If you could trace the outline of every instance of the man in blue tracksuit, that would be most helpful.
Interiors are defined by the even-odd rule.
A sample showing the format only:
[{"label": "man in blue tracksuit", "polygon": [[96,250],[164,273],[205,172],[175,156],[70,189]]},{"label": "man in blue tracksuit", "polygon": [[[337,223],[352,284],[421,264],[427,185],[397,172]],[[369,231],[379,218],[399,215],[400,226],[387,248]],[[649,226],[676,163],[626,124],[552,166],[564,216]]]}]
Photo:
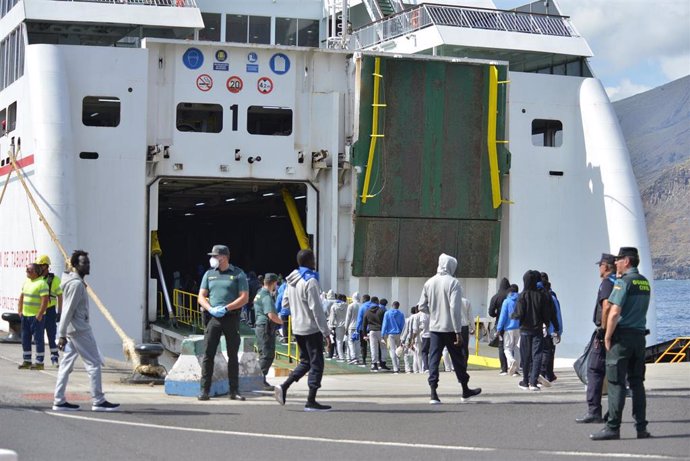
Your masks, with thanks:
[{"label": "man in blue tracksuit", "polygon": [[518,366],[518,362],[515,356],[515,352],[519,350],[519,345],[520,333],[519,329],[520,325],[518,320],[511,317],[515,310],[518,296],[518,285],[512,284],[508,289],[506,298],[501,305],[499,318],[497,324],[497,332],[503,339],[502,341],[507,362],[508,374],[513,375],[517,372]]},{"label": "man in blue tracksuit", "polygon": [[386,311],[383,318],[382,330],[381,331],[382,339],[387,342],[390,357],[392,361],[394,374],[399,372],[399,358],[396,351],[400,344],[400,336],[405,325],[405,317],[403,313],[399,311],[399,302],[395,300],[392,304],[393,308]]}]

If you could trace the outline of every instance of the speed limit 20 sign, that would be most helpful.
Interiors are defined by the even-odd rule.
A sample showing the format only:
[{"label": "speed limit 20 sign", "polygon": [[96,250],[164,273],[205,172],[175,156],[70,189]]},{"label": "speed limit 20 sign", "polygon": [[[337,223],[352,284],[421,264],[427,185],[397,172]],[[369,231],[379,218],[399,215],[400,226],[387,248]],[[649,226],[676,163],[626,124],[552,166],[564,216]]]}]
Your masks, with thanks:
[{"label": "speed limit 20 sign", "polygon": [[229,77],[226,83],[226,86],[229,92],[234,93],[238,93],[242,90],[243,86],[243,82],[241,78],[237,75]]}]

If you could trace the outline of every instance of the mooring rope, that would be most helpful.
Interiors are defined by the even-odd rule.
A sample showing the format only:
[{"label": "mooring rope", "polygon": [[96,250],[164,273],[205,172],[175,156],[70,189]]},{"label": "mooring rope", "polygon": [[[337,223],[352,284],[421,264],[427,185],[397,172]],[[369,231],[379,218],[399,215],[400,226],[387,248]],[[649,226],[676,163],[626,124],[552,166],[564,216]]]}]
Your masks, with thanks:
[{"label": "mooring rope", "polygon": [[[125,355],[132,363],[136,371],[141,365],[140,360],[135,351],[135,341],[127,335],[114,318],[92,288],[87,284],[87,292],[93,301],[120,338],[123,344],[123,351]],[[23,172],[16,163],[14,153],[10,151],[10,161],[13,168],[32,205],[40,220],[44,225],[48,233],[62,255],[68,268],[72,269],[70,258],[67,254],[63,246],[39,207],[26,183]],[[5,190],[9,181],[10,169],[0,200],[0,204]]]}]

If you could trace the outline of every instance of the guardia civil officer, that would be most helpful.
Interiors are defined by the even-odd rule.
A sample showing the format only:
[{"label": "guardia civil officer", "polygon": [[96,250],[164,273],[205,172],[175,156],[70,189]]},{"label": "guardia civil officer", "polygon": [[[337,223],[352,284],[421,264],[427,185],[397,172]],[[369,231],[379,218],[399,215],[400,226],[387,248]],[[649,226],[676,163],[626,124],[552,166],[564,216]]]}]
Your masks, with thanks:
[{"label": "guardia civil officer", "polygon": [[638,272],[639,257],[638,250],[633,247],[621,247],[619,253],[615,258],[616,271],[621,276],[615,283],[609,299],[610,307],[604,339],[606,350],[606,369],[608,385],[608,396],[609,414],[605,429],[590,435],[591,440],[606,440],[619,439],[622,414],[626,395],[626,375],[632,392],[632,410],[638,439],[651,437],[647,429],[646,410],[646,398],[644,389],[646,316],[650,299],[650,283]]},{"label": "guardia civil officer", "polygon": [[198,296],[199,304],[205,312],[206,327],[204,337],[204,355],[202,363],[201,392],[197,399],[204,401],[209,400],[214,366],[214,360],[221,335],[225,336],[228,358],[228,371],[230,400],[246,400],[239,393],[239,366],[237,354],[239,349],[240,339],[239,327],[241,309],[248,301],[248,282],[245,273],[239,268],[230,264],[229,260],[230,252],[228,247],[224,245],[214,245],[210,254],[209,263],[211,267],[203,276]]},{"label": "guardia civil officer", "polygon": [[594,309],[593,320],[596,330],[592,338],[591,353],[588,363],[586,395],[588,410],[585,415],[576,419],[576,423],[603,423],[601,402],[603,386],[606,375],[605,359],[606,353],[604,342],[604,333],[610,309],[610,304],[608,300],[616,280],[615,273],[615,260],[613,255],[606,253],[602,253],[601,258],[597,263],[601,280]]}]

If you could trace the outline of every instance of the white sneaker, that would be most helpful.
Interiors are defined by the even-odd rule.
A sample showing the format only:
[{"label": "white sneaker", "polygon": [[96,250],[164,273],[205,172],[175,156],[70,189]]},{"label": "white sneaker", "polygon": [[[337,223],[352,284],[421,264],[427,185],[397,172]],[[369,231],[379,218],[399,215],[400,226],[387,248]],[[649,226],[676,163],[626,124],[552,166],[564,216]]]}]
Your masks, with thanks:
[{"label": "white sneaker", "polygon": [[510,365],[508,372],[509,375],[514,376],[517,370],[518,366],[518,364],[516,360]]},{"label": "white sneaker", "polygon": [[541,375],[538,376],[538,382],[543,385],[541,386],[547,387],[551,387],[551,385],[550,381],[549,381]]}]

